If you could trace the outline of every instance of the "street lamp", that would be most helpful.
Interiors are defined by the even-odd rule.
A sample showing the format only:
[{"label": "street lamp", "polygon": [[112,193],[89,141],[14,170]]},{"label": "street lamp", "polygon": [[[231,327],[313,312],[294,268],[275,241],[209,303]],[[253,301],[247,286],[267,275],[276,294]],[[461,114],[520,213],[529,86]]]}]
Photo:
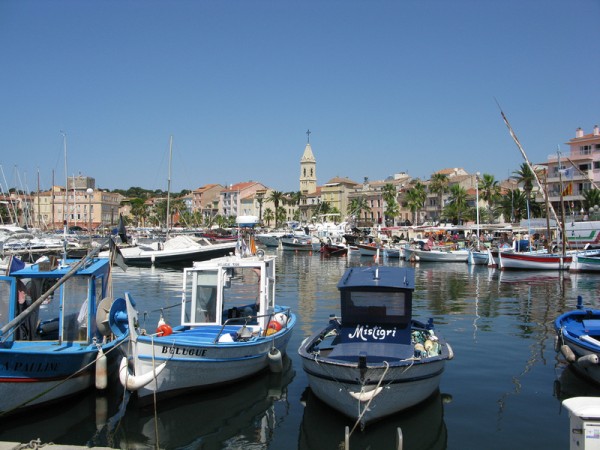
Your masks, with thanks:
[{"label": "street lamp", "polygon": [[92,188],[87,188],[86,192],[88,196],[88,232],[91,239],[92,229],[92,222],[91,205],[91,201],[93,193],[94,192]]},{"label": "street lamp", "polygon": [[597,215],[600,208],[598,205],[594,205],[594,206],[589,208],[589,216],[590,220]]}]

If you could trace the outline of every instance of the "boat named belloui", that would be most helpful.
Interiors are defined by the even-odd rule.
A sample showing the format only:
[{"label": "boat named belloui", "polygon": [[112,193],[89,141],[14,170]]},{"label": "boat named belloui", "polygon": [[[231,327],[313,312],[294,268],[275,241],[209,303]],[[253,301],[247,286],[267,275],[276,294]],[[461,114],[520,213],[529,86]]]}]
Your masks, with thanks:
[{"label": "boat named belloui", "polygon": [[120,370],[120,382],[131,391],[136,391],[140,400],[152,395],[168,396],[198,388],[205,388],[225,384],[251,376],[269,367],[274,371],[279,370],[297,318],[287,307],[275,305],[275,256],[267,256],[260,250],[248,256],[244,254],[239,245],[235,255],[194,263],[193,267],[184,269],[180,325],[172,328],[161,321],[155,333],[147,333],[131,324],[131,362],[123,357]]}]

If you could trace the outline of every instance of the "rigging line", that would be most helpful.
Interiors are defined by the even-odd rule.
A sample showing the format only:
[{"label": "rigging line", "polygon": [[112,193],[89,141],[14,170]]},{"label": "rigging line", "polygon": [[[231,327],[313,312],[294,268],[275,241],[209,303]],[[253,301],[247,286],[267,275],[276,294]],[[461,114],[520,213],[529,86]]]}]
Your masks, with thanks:
[{"label": "rigging line", "polygon": [[588,174],[585,173],[577,166],[575,164],[569,157],[563,155],[564,158],[572,164],[572,168],[573,166],[579,173],[581,175],[587,178],[591,183],[595,189],[600,189],[593,180],[594,179],[589,178]]}]

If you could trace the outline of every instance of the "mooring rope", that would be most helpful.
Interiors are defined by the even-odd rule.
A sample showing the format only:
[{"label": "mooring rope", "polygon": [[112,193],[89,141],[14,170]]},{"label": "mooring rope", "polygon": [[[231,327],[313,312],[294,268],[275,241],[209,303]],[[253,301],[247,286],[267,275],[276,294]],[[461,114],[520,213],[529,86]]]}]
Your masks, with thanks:
[{"label": "mooring rope", "polygon": [[[356,422],[349,434],[350,437],[356,428],[361,422],[362,418],[368,409],[372,401],[376,396],[374,394],[369,400],[363,409]],[[386,367],[377,385],[374,390],[377,390],[381,385],[389,369],[389,364],[387,361],[383,361]],[[359,406],[360,404],[360,399],[359,401]]]}]

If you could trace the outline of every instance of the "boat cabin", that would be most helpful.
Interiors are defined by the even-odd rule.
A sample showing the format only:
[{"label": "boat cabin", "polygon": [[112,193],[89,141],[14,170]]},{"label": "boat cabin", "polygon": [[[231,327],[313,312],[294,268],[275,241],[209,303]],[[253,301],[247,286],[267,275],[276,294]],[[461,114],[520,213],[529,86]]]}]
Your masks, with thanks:
[{"label": "boat cabin", "polygon": [[79,260],[67,260],[65,264],[54,258],[12,271],[9,276],[0,276],[0,326],[6,326],[62,279],[62,284],[28,316],[5,333],[0,344],[6,346],[15,341],[55,340],[61,342],[79,342],[86,345],[95,337],[102,339],[95,318],[98,303],[106,296],[110,263],[107,259],[97,259],[89,261],[69,277],[65,277]]},{"label": "boat cabin", "polygon": [[411,344],[412,302],[412,293],[414,289],[414,269],[410,268],[372,266],[367,268],[363,267],[355,267],[349,268],[339,282],[337,287],[340,292],[341,310],[341,330],[339,337],[340,343],[350,343]]},{"label": "boat cabin", "polygon": [[181,325],[192,327],[206,325],[232,325],[239,324],[256,326],[258,329],[265,330],[275,306],[275,257],[268,256],[241,258],[231,256],[195,263],[192,268],[184,269]]}]

